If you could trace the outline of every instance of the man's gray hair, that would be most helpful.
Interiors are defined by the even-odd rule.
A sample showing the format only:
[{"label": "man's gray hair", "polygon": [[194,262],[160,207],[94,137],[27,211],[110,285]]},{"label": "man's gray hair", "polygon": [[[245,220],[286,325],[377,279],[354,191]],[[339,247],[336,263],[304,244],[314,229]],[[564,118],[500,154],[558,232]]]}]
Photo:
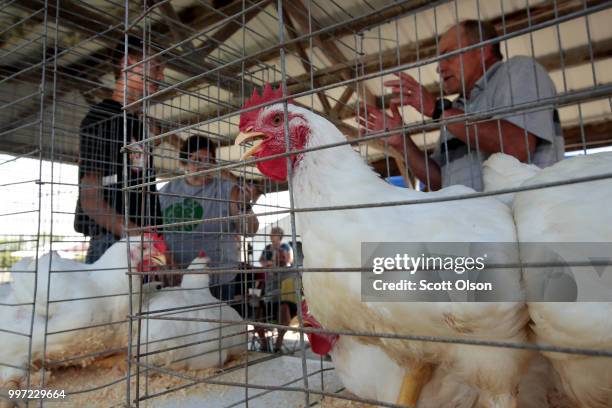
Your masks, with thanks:
[{"label": "man's gray hair", "polygon": [[[497,31],[493,24],[488,22],[474,19],[464,20],[458,24],[462,29],[470,43],[470,45],[479,43],[483,41],[494,39],[498,37]],[[504,59],[503,58],[499,41],[490,44],[492,48],[492,52],[495,58],[500,60]]]}]

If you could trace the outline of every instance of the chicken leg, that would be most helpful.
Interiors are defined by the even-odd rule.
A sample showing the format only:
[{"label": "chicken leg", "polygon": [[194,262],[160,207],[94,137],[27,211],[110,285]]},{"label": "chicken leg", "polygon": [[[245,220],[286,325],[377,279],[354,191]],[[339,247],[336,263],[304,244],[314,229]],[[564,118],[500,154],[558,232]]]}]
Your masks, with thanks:
[{"label": "chicken leg", "polygon": [[420,394],[425,384],[429,382],[432,376],[433,367],[429,364],[424,364],[419,366],[409,369],[403,379],[397,402],[397,404],[412,408],[416,407]]}]

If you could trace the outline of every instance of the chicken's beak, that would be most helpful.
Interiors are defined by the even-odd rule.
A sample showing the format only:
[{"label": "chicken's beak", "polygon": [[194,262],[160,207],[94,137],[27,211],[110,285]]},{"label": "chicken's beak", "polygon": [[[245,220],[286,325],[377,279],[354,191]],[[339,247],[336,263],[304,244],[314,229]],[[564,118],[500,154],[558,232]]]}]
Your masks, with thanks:
[{"label": "chicken's beak", "polygon": [[163,254],[157,254],[159,255],[152,256],[151,259],[154,265],[163,266],[167,264],[167,260],[165,255]]},{"label": "chicken's beak", "polygon": [[234,144],[237,145],[243,145],[248,142],[254,142],[254,145],[246,151],[244,153],[241,157],[242,162],[243,161],[254,155],[257,150],[266,136],[263,132],[245,132],[247,133],[240,132],[236,138]]}]

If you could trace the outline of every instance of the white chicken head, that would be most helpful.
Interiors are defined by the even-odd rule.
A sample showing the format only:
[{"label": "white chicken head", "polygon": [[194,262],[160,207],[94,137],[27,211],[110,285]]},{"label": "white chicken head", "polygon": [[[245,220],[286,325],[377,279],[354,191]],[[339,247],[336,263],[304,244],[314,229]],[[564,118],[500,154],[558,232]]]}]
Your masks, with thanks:
[{"label": "white chicken head", "polygon": [[198,257],[193,260],[187,269],[191,271],[197,271],[201,273],[196,274],[185,274],[182,279],[181,288],[207,288],[209,285],[209,277],[207,273],[202,273],[207,271],[210,260],[205,254],[203,250],[199,253]]},{"label": "white chicken head", "polygon": [[[240,132],[235,141],[236,145],[251,142],[255,144],[243,154],[242,159],[244,160],[250,157],[261,158],[278,155],[287,152],[287,147],[285,141],[285,112],[283,103],[279,103],[242,113],[240,117]],[[310,112],[294,105],[288,100],[287,110],[288,118],[289,150],[300,150],[305,147],[311,132],[312,117],[317,116]],[[287,177],[287,157],[275,157],[268,160],[258,162],[257,167],[259,171],[271,179],[277,181],[285,181]],[[273,90],[271,85],[267,83],[261,96],[261,98],[255,89],[252,97],[243,105],[243,109],[273,102],[282,98],[282,89]],[[300,162],[302,154],[290,154],[289,159],[293,168]]]}]

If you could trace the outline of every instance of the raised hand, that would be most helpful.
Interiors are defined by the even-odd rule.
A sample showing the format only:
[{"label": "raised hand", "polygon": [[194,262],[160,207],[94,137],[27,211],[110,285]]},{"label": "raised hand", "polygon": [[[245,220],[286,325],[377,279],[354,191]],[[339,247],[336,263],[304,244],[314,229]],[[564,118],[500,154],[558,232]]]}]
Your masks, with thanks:
[{"label": "raised hand", "polygon": [[[359,113],[358,120],[361,129],[360,132],[362,136],[372,133],[389,130],[400,129],[403,125],[403,121],[397,104],[392,102],[390,107],[391,115],[371,105],[363,105]],[[386,139],[389,144],[395,147],[401,147],[403,143],[403,138],[401,133],[398,133],[391,136]]]},{"label": "raised hand", "polygon": [[409,105],[413,107],[419,112],[430,118],[435,108],[436,97],[424,87],[410,75],[402,72],[398,72],[393,74],[399,78],[395,80],[384,81],[384,85],[391,88],[394,94],[398,94],[399,95],[391,99],[391,105],[395,104],[399,106],[404,105]]}]

